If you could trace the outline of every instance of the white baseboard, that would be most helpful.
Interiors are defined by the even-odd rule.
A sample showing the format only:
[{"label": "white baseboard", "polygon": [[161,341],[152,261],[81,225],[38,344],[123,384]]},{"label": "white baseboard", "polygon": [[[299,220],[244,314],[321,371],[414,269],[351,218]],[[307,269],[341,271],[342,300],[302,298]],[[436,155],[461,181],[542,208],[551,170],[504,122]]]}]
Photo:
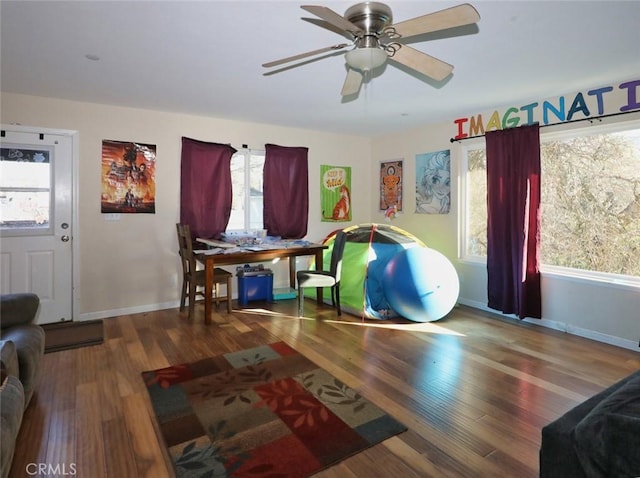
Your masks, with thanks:
[{"label": "white baseboard", "polygon": [[156,311],[179,307],[179,301],[172,301],[174,302],[169,302],[145,305],[127,308],[109,310],[80,314],[80,321],[101,319],[125,315]]},{"label": "white baseboard", "polygon": [[[530,324],[542,326],[570,334],[594,340],[600,342],[636,351],[640,351],[640,347],[635,341],[605,334],[592,330],[574,326],[564,322],[554,321],[547,319],[538,319],[524,318],[523,321]],[[510,314],[503,314],[490,308],[485,304],[475,301],[464,299],[459,299],[459,304],[470,306],[496,315],[505,318],[520,320],[518,317]]]}]

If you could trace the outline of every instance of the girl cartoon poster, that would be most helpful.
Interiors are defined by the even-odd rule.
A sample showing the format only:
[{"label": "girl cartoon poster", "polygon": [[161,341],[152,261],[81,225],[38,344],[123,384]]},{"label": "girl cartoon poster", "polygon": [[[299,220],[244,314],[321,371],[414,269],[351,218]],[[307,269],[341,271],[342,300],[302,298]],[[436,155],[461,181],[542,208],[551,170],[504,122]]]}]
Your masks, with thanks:
[{"label": "girl cartoon poster", "polygon": [[416,213],[429,214],[448,214],[450,210],[450,149],[441,151],[416,155]]}]

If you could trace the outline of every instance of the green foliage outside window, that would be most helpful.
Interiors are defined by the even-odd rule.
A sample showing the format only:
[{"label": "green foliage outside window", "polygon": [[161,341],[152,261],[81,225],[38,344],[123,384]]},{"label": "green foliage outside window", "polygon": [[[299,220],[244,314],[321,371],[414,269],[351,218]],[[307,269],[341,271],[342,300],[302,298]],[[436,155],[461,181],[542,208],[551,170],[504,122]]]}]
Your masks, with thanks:
[{"label": "green foliage outside window", "polygon": [[[640,276],[640,129],[621,132],[578,136],[567,139],[544,141],[541,146],[542,175],[541,234],[541,260],[543,264],[604,273]],[[474,149],[467,152],[467,254],[486,257],[486,158],[484,149]]]}]

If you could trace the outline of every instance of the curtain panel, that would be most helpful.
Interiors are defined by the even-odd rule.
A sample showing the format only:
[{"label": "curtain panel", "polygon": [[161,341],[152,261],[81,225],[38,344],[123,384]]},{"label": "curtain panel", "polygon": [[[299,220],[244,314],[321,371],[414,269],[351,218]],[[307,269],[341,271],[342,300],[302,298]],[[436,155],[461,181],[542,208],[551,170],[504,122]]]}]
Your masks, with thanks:
[{"label": "curtain panel", "polygon": [[190,225],[192,238],[199,237],[214,239],[219,238],[226,228],[229,220],[232,206],[232,186],[230,162],[233,155],[237,150],[226,144],[211,143],[182,137],[181,167],[180,214],[180,223]]},{"label": "curtain panel", "polygon": [[539,237],[540,215],[540,179],[541,173],[539,128],[538,124],[486,133],[487,183],[487,240],[488,306],[508,314],[514,314],[521,318],[541,318],[541,299]]},{"label": "curtain panel", "polygon": [[298,239],[303,237],[307,234],[309,197],[308,196],[308,147],[285,147],[272,144],[265,144],[265,159],[263,175],[264,184],[263,185],[264,197],[263,216],[264,226],[270,236],[279,236],[290,239]]}]

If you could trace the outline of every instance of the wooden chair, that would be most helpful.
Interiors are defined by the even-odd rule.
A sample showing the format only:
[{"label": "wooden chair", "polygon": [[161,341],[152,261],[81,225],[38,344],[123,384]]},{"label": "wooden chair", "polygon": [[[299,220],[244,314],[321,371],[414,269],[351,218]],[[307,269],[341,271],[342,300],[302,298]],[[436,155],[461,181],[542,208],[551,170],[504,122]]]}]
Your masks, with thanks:
[{"label": "wooden chair", "polygon": [[346,239],[346,234],[341,230],[336,233],[333,246],[331,257],[330,271],[302,270],[297,272],[298,292],[298,316],[303,317],[303,304],[304,300],[303,293],[303,288],[331,287],[331,293],[332,303],[337,309],[337,314],[341,316],[340,295],[340,283],[342,264],[342,260]]},{"label": "wooden chair", "polygon": [[[183,272],[183,277],[181,293],[180,311],[184,311],[187,294],[189,298],[189,307],[188,316],[190,320],[193,316],[193,313],[196,300],[196,295],[204,297],[204,288],[206,279],[205,270],[197,268],[197,262],[193,250],[193,240],[191,234],[189,225],[176,224],[179,248]],[[232,313],[232,282],[233,274],[221,268],[214,268],[214,293],[216,308],[218,308],[219,300],[226,300],[227,304],[227,312]],[[226,296],[220,296],[219,288],[220,284],[226,284]]]}]

